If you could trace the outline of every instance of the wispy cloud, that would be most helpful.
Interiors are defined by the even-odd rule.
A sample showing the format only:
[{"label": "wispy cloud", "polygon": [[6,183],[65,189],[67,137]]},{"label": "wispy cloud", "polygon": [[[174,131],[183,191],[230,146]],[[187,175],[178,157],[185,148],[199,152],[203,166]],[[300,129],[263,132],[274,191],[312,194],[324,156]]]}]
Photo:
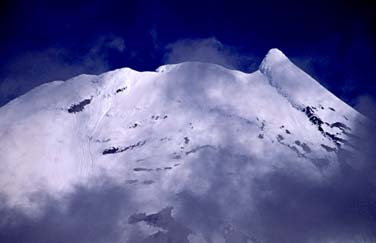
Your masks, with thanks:
[{"label": "wispy cloud", "polygon": [[355,109],[356,109],[363,114],[369,118],[376,122],[376,101],[372,96],[368,95],[363,95],[356,98]]},{"label": "wispy cloud", "polygon": [[158,34],[157,27],[155,24],[152,29],[151,29],[149,33],[150,33],[150,36],[152,40],[153,45],[155,50],[159,50],[161,46],[160,45],[158,38]]},{"label": "wispy cloud", "polygon": [[187,61],[195,61],[213,63],[221,65],[228,68],[244,70],[245,71],[254,71],[258,66],[260,59],[248,53],[241,53],[241,50],[232,46],[224,44],[214,37],[209,38],[197,39],[182,39],[170,44],[166,45],[166,52],[164,58],[166,64],[186,62]]},{"label": "wispy cloud", "polygon": [[78,54],[71,50],[63,48],[52,47],[40,50],[36,50],[25,53],[8,61],[6,65],[1,69],[0,86],[0,105],[2,105],[11,99],[16,97],[26,92],[36,86],[49,81],[58,80],[65,80],[69,78],[82,73],[93,74],[97,74],[106,71],[110,68],[108,58],[111,52],[123,53],[126,49],[124,39],[114,36],[104,36],[99,38],[89,47],[87,51],[82,54]]}]

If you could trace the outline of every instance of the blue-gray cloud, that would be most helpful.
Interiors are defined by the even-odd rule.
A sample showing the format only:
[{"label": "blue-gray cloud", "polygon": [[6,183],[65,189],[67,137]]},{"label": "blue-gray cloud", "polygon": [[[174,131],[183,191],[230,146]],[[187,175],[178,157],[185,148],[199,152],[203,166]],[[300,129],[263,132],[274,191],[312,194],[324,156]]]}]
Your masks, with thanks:
[{"label": "blue-gray cloud", "polygon": [[[309,179],[302,173],[295,168],[290,167],[277,169],[261,176],[254,178],[240,174],[246,173],[246,165],[256,161],[252,158],[236,155],[236,151],[224,149],[217,151],[209,150],[201,154],[194,163],[193,172],[199,178],[206,178],[210,188],[208,193],[204,195],[199,195],[193,191],[185,191],[180,194],[181,209],[180,216],[193,230],[201,229],[209,239],[215,232],[222,231],[227,243],[236,242],[288,243],[293,242],[307,243],[318,242],[376,242],[376,184],[374,179],[376,170],[375,158],[376,136],[371,132],[376,128],[371,126],[366,128],[358,126],[357,131],[365,136],[365,140],[354,139],[359,149],[354,154],[342,149],[338,153],[340,170],[331,177],[316,181]],[[295,158],[280,158],[279,164],[283,166]],[[236,177],[229,176],[224,171],[234,171]],[[235,142],[234,138],[228,141]],[[236,178],[242,178],[241,182]]]},{"label": "blue-gray cloud", "polygon": [[4,207],[0,208],[0,241],[5,243],[18,242],[28,243],[35,242],[75,242],[79,243],[90,242],[120,242],[121,232],[118,225],[121,225],[124,209],[128,209],[130,196],[129,198],[127,190],[107,182],[106,183],[98,184],[95,188],[77,187],[74,193],[66,196],[64,200],[58,201],[50,198],[42,193],[36,197],[40,201],[44,200],[46,205],[43,209],[43,212],[37,217],[31,217],[26,215],[21,211]]}]

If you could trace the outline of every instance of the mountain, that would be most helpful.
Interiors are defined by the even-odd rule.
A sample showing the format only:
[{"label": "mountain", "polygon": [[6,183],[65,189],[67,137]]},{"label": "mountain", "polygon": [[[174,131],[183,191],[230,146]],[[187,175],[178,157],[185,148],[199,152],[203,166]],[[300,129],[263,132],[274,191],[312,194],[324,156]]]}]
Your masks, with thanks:
[{"label": "mountain", "polygon": [[257,218],[260,201],[255,200],[255,191],[265,199],[275,196],[264,180],[272,173],[286,171],[290,174],[297,174],[309,182],[322,183],[336,175],[343,165],[340,158],[350,158],[358,146],[355,141],[360,138],[356,128],[367,122],[366,118],[332,94],[310,76],[296,66],[279,49],[271,49],[262,62],[258,70],[252,73],[246,73],[209,63],[190,62],[161,66],[154,72],[139,72],[125,67],[99,75],[81,75],[66,81],[56,81],[44,84],[17,98],[0,108],[0,190],[5,207],[19,210],[29,217],[42,217],[46,203],[46,197],[55,202],[61,202],[81,188],[94,189],[108,182],[126,191],[127,199],[122,212],[122,242],[170,242],[274,242],[252,220]]}]

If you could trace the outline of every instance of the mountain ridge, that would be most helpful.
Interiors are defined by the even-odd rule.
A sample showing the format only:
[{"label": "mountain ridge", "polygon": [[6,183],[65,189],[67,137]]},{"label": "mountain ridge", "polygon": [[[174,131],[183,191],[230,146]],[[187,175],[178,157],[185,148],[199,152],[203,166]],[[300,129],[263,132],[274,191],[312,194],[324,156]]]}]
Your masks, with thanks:
[{"label": "mountain ridge", "polygon": [[[38,214],[44,207],[33,195],[42,191],[58,201],[76,190],[77,186],[93,187],[102,176],[127,190],[134,204],[129,210],[129,217],[138,212],[164,212],[171,218],[171,210],[163,211],[166,207],[175,207],[179,216],[179,201],[187,192],[199,198],[204,197],[216,183],[230,185],[229,191],[236,190],[241,180],[241,187],[250,190],[255,187],[257,179],[276,170],[288,168],[312,181],[325,181],[340,170],[339,154],[343,152],[350,154],[357,150],[352,138],[358,136],[355,128],[365,120],[361,115],[327,91],[307,74],[290,62],[282,52],[272,49],[256,72],[248,73],[228,69],[219,65],[195,62],[161,66],[156,72],[138,72],[126,67],[98,75],[80,75],[64,82],[58,81],[40,86],[0,108],[0,165],[3,169],[0,178],[0,193],[5,199],[5,205],[21,210],[30,215]],[[242,198],[238,206],[247,212],[248,202],[253,202],[249,195],[237,195]],[[188,224],[190,231],[201,232],[197,225]],[[146,214],[137,216],[136,222],[148,219]],[[221,183],[214,177],[221,174]]]}]

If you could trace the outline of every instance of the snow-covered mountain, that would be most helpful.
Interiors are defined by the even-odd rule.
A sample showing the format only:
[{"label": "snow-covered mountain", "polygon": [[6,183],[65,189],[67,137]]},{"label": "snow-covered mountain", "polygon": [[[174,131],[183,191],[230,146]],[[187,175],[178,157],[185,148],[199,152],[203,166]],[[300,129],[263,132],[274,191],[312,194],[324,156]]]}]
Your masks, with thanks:
[{"label": "snow-covered mountain", "polygon": [[[336,174],[340,168],[339,150],[350,156],[357,146],[354,142],[359,136],[354,129],[367,121],[363,116],[332,94],[311,77],[296,66],[279,50],[271,48],[256,72],[248,73],[232,70],[213,64],[193,62],[161,66],[154,72],[139,72],[125,67],[99,75],[81,75],[66,81],[56,81],[44,84],[0,107],[0,191],[6,207],[19,209],[31,217],[43,214],[44,201],[37,196],[42,192],[57,201],[65,200],[66,195],[73,194],[78,186],[90,188],[96,186],[105,180],[122,187],[129,194],[129,205],[124,213],[123,242],[134,242],[136,238],[149,242],[265,242],[262,230],[250,227],[254,222],[243,221],[243,216],[250,219],[256,214],[257,205],[251,192],[262,190],[265,197],[271,196],[258,179],[275,171],[286,170],[303,175],[309,181],[320,182]],[[210,233],[205,229],[210,226]]]}]

